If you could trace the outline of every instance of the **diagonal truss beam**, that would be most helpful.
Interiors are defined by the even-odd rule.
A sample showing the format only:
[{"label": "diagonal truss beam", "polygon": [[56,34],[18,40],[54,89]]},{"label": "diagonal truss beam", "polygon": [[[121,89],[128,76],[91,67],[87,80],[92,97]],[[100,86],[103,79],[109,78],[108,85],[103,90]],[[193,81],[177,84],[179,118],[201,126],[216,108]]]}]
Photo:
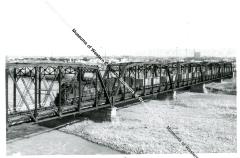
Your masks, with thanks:
[{"label": "diagonal truss beam", "polygon": [[[33,104],[34,104],[34,100],[31,94],[30,93],[29,88],[28,90],[27,85],[24,79],[21,77],[21,81],[22,81],[27,93],[29,96]],[[31,81],[30,80],[30,82],[31,82]]]},{"label": "diagonal truss beam", "polygon": [[[30,80],[28,84],[27,83],[27,87],[26,85],[23,93],[24,97],[27,93],[27,89],[31,89],[31,88],[33,84],[34,83]],[[17,103],[18,108],[20,105],[21,107],[23,103],[22,98],[20,98],[18,104]]]},{"label": "diagonal truss beam", "polygon": [[49,97],[50,93],[52,90],[54,83],[54,82],[56,78],[56,74],[50,85],[48,91],[47,89],[47,94],[46,92],[45,96],[43,100],[43,104],[42,104],[44,107]]},{"label": "diagonal truss beam", "polygon": [[23,101],[27,108],[29,113],[30,113],[31,118],[36,122],[37,122],[37,120],[34,116],[29,106],[29,105],[26,100],[22,92],[21,91],[21,90],[18,85],[13,76],[11,72],[8,71],[8,73],[14,83],[14,84],[16,87],[16,88],[18,91],[20,95],[23,100]]}]

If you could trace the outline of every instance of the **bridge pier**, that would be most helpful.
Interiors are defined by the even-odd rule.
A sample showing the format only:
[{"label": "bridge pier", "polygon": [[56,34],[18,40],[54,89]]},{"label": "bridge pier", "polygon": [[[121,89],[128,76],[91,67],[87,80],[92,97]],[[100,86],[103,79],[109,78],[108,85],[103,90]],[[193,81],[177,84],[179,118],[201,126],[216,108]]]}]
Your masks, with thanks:
[{"label": "bridge pier", "polygon": [[191,86],[190,88],[190,92],[204,93],[205,91],[204,92],[205,84],[199,84],[197,85]]},{"label": "bridge pier", "polygon": [[236,78],[236,72],[234,70],[233,74],[233,78]]}]

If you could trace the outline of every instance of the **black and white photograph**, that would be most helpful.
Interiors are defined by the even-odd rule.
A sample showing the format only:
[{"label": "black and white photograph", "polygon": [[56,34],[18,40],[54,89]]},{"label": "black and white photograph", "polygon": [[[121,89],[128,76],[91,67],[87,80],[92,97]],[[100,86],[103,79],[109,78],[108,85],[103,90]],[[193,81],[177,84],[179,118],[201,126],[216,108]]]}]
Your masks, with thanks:
[{"label": "black and white photograph", "polygon": [[0,2],[0,28],[1,80],[2,90],[0,95],[2,103],[1,112],[1,153],[3,157],[44,156],[111,157],[150,157],[223,158],[228,157],[235,158],[239,157],[239,134],[237,116],[239,109],[237,105],[238,63],[240,23],[240,6],[237,0],[115,0],[5,0]]}]

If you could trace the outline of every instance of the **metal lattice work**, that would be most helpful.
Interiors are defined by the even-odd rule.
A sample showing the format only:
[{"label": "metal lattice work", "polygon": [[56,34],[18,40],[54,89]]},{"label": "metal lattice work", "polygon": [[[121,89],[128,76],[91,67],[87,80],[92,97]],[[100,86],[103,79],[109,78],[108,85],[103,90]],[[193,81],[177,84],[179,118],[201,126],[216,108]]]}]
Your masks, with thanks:
[{"label": "metal lattice work", "polygon": [[125,86],[121,84],[117,78],[113,76],[113,71],[117,72],[122,79],[138,94],[142,97],[152,95],[156,93],[161,93],[195,85],[197,84],[210,82],[224,78],[231,78],[233,70],[232,67],[232,63],[227,62],[213,63],[208,63],[204,62],[198,63],[179,63],[181,62],[163,64],[155,63],[133,63],[132,62],[128,63],[109,64],[103,77],[109,94],[113,99],[115,104],[121,103],[121,101],[125,101],[128,99],[134,99],[134,95],[133,95],[127,90]]},{"label": "metal lattice work", "polygon": [[[8,108],[7,115],[8,124],[11,125],[17,123],[33,121],[38,122],[44,119],[48,118],[61,117],[73,112],[81,112],[90,108],[96,108],[103,103],[110,106],[110,100],[104,87],[102,79],[97,66],[76,64],[64,64],[60,63],[50,64],[30,64],[6,64],[6,74],[7,110]],[[101,89],[105,92],[103,95],[104,99],[100,99],[98,94]],[[87,73],[93,77],[85,77]],[[86,90],[91,89],[90,93]],[[13,98],[9,97],[13,96]]]},{"label": "metal lattice work", "polygon": [[[28,122],[32,121],[39,122],[43,120],[56,118],[106,107],[115,106],[122,104],[127,104],[136,99],[134,96],[136,94],[144,98],[148,98],[154,95],[203,83],[206,83],[225,78],[232,78],[234,69],[232,62],[217,62],[183,63],[179,62],[162,64],[156,63],[128,62],[130,63],[109,64],[106,69],[102,77],[98,66],[91,65],[73,64],[55,63],[51,64],[47,63],[12,63],[6,65],[6,94],[7,121],[8,125],[12,125],[23,122]],[[119,78],[121,78],[134,90],[135,94],[132,94],[124,85],[120,83]],[[114,71],[120,77],[118,78],[114,75]]]}]

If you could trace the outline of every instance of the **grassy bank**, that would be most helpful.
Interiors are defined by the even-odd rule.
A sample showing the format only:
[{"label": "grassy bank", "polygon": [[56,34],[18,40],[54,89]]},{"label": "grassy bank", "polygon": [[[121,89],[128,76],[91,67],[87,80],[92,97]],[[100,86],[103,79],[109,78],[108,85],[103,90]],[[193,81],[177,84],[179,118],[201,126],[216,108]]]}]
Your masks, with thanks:
[{"label": "grassy bank", "polygon": [[166,128],[169,125],[179,138],[180,137],[195,153],[236,152],[237,150],[236,119],[237,115],[236,106],[236,96],[232,95],[213,94],[187,93],[177,94],[177,99],[168,101],[150,101],[143,104],[139,104],[123,109],[117,111],[117,120],[110,122],[98,122],[87,119],[86,120],[66,127],[61,129],[60,130],[80,136],[90,141],[108,146],[116,150],[122,151],[126,153],[176,153],[187,153],[187,151],[178,141]]}]

